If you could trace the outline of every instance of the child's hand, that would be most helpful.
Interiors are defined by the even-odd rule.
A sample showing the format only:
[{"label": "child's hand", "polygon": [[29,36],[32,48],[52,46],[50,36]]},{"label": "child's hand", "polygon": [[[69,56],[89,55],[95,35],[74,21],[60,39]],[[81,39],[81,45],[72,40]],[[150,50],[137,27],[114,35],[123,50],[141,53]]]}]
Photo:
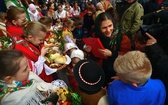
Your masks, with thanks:
[{"label": "child's hand", "polygon": [[42,47],[41,52],[41,56],[43,56],[44,57],[47,52],[48,52],[49,48],[50,47]]},{"label": "child's hand", "polygon": [[148,33],[145,34],[149,37],[149,38],[146,43],[146,46],[150,46],[156,43],[157,43],[157,41],[153,36]]},{"label": "child's hand", "polygon": [[108,56],[112,56],[112,52],[108,49],[98,49],[98,50],[102,55],[110,57]]}]

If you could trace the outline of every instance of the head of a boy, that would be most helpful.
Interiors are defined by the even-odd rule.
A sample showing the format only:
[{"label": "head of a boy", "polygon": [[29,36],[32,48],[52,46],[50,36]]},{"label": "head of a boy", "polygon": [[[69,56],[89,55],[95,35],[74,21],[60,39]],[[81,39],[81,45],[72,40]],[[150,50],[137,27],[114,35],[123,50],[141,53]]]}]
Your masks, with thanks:
[{"label": "head of a boy", "polygon": [[135,86],[134,84],[138,85],[142,85],[145,84],[150,77],[152,73],[152,69],[151,64],[149,60],[146,56],[145,53],[143,53],[139,51],[131,51],[127,53],[124,55],[120,56],[119,55],[116,59],[114,63],[114,68],[118,77],[124,82],[129,84],[133,84]]},{"label": "head of a boy", "polygon": [[24,37],[27,41],[31,43],[35,46],[38,46],[43,43],[44,39],[46,35],[46,31],[47,33],[46,29],[41,23],[37,22],[31,22],[27,24],[25,28],[24,26]]},{"label": "head of a boy", "polygon": [[75,22],[74,24],[76,28],[80,29],[81,27],[82,29],[83,23],[83,18],[79,16],[74,16],[72,20]]},{"label": "head of a boy", "polygon": [[39,22],[43,24],[47,31],[50,31],[52,26],[52,21],[51,17],[43,16],[43,17],[39,19]]},{"label": "head of a boy", "polygon": [[88,60],[81,60],[75,65],[74,70],[74,76],[78,84],[80,90],[85,93],[88,94],[93,94],[97,93],[101,90],[104,83],[105,77],[103,70],[99,64],[94,61],[90,60],[86,59]]},{"label": "head of a boy", "polygon": [[28,65],[28,62],[25,56],[18,50],[1,50],[0,53],[0,59],[1,57],[0,62],[1,62],[0,65],[0,80],[2,80],[9,84],[11,84],[14,80],[19,81],[23,81],[28,80],[28,79],[30,68]]}]

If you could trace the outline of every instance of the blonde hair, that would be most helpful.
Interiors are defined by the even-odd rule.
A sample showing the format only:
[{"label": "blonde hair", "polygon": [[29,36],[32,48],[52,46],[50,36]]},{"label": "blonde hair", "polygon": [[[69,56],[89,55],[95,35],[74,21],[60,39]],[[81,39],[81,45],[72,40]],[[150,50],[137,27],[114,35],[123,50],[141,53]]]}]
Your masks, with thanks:
[{"label": "blonde hair", "polygon": [[152,73],[152,69],[151,64],[149,60],[146,56],[145,53],[143,53],[139,51],[131,51],[122,56],[118,56],[115,61],[114,64],[114,68],[117,73],[122,74],[125,76],[125,80],[130,83],[134,83],[132,82],[139,84],[144,84],[150,77]]},{"label": "blonde hair", "polygon": [[23,31],[24,29],[24,35],[25,39],[28,35],[30,35],[34,37],[38,37],[36,35],[40,32],[38,31],[47,32],[44,26],[42,26],[44,25],[39,22],[30,22],[24,27]]}]

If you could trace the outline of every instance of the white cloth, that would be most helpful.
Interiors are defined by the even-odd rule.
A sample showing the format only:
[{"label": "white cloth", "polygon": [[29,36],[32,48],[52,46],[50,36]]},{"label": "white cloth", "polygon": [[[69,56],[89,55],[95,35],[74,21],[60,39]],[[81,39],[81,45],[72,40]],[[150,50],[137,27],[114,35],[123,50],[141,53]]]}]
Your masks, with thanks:
[{"label": "white cloth", "polygon": [[107,95],[103,95],[105,96],[101,97],[97,105],[109,105],[108,99]]},{"label": "white cloth", "polygon": [[10,6],[17,6],[11,1],[6,0],[6,7],[8,10]]},{"label": "white cloth", "polygon": [[32,21],[38,21],[40,18],[39,11],[38,13],[37,9],[35,13],[32,13],[29,9],[29,7],[27,10],[29,14],[31,22]]},{"label": "white cloth", "polygon": [[[33,73],[34,73],[38,75],[40,75],[42,72],[42,70],[45,70],[45,72],[48,76],[49,75],[56,72],[57,70],[58,69],[54,69],[49,67],[45,64],[46,59],[44,57],[40,56],[39,56],[37,61],[34,63],[35,62],[31,61],[32,68],[31,68]],[[30,67],[31,67],[31,66],[30,65]]]},{"label": "white cloth", "polygon": [[[48,89],[49,90],[53,88],[53,85],[51,83],[47,83],[45,82],[41,79],[35,74],[32,72],[30,72],[29,75],[29,79],[33,79],[33,84],[29,87],[27,87],[23,89],[10,93],[7,93],[2,99],[0,105],[43,105],[41,104],[43,103],[39,102],[45,98],[37,88],[38,87],[41,85],[44,85],[40,87],[44,87]],[[44,90],[46,90],[45,88]]]},{"label": "white cloth", "polygon": [[74,14],[72,15],[76,16],[80,15],[81,10],[79,6],[77,9],[74,9],[73,7]]},{"label": "white cloth", "polygon": [[67,12],[64,10],[63,10],[60,12],[57,11],[59,10],[55,11],[54,16],[54,18],[59,19],[66,18],[67,16]]},{"label": "white cloth", "polygon": [[[1,22],[0,23],[0,29],[7,31],[6,30],[6,24],[5,24]],[[6,35],[6,33],[4,31],[3,33]]]}]

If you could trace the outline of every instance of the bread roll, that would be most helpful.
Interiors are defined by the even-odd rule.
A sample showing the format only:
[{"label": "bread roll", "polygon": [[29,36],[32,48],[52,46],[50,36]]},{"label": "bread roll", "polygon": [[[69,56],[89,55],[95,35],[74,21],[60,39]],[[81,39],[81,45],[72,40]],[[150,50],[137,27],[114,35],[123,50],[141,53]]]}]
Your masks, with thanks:
[{"label": "bread roll", "polygon": [[66,62],[66,57],[64,56],[60,56],[56,57],[57,58],[53,61],[56,63],[61,64],[65,64]]},{"label": "bread roll", "polygon": [[56,43],[52,43],[48,44],[45,40],[44,42],[44,46],[47,47],[52,47],[56,46]]}]

